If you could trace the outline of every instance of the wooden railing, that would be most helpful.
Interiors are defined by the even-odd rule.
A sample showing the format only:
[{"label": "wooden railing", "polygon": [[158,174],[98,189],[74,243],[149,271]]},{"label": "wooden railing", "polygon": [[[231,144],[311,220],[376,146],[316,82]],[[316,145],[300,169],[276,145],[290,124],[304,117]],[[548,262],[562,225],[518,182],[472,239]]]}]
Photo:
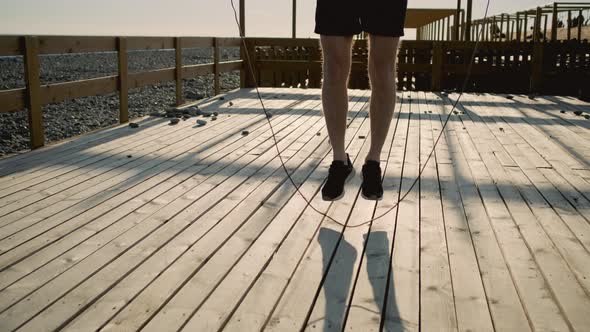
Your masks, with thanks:
[{"label": "wooden railing", "polygon": [[[183,103],[182,80],[205,74],[215,74],[214,89],[217,95],[220,89],[219,73],[241,70],[241,87],[253,87],[257,81],[260,86],[319,88],[321,83],[322,58],[318,39],[264,38],[246,38],[244,48],[239,38],[181,37],[0,37],[0,56],[24,55],[26,88],[0,91],[0,113],[25,109],[29,111],[31,145],[34,149],[44,145],[44,137],[41,109],[42,105],[83,97],[119,92],[120,104],[120,123],[128,121],[128,89],[172,81],[176,81],[176,103]],[[534,92],[575,95],[583,88],[588,93],[590,77],[590,46],[589,42],[566,41],[546,43],[503,43],[481,42],[477,53],[466,91],[480,91],[502,93],[521,93]],[[460,89],[465,79],[475,43],[456,41],[403,41],[398,56],[398,89],[409,90],[438,91],[448,89]],[[39,55],[106,51],[118,53],[118,75],[70,82],[41,85]],[[127,54],[129,50],[175,49],[176,67],[133,73],[128,73]],[[369,89],[367,73],[367,40],[358,40],[354,43],[350,88]],[[213,47],[213,63],[190,65],[182,65],[182,48]],[[219,51],[220,47],[241,47],[241,60],[220,62]],[[253,76],[248,69],[247,59],[251,59],[254,70]]]},{"label": "wooden railing", "polygon": [[[191,37],[71,37],[51,36],[41,37],[28,36],[24,37],[0,37],[0,56],[24,56],[26,87],[17,89],[0,90],[0,113],[28,109],[31,141],[32,149],[44,146],[44,133],[42,119],[42,105],[83,97],[108,94],[119,91],[120,107],[119,122],[124,123],[128,121],[128,90],[136,88],[176,80],[176,104],[183,104],[182,80],[206,74],[214,74],[214,90],[217,95],[220,90],[220,73],[243,69],[242,60],[220,62],[219,51],[220,47],[238,47],[242,44],[239,38]],[[47,54],[88,53],[94,52],[118,52],[118,75],[55,84],[41,85],[39,56]],[[158,50],[160,49],[175,49],[175,67],[134,73],[129,73],[127,62],[128,50]],[[182,65],[182,48],[213,47],[213,63],[190,65]]]},{"label": "wooden railing", "polygon": [[[518,93],[538,92],[543,93],[576,95],[579,89],[586,88],[590,75],[590,43],[575,41],[554,42],[503,43],[483,42],[479,44],[468,85],[467,91]],[[475,47],[475,42],[451,41],[402,41],[398,55],[398,88],[406,90],[438,91],[449,89],[461,89],[468,71],[468,66]],[[248,48],[256,69],[255,78],[250,78],[249,83],[255,79],[263,86],[294,86],[316,88],[320,86],[321,72],[321,55],[318,40],[307,39],[249,38]],[[369,88],[367,73],[367,40],[356,40],[353,49],[353,60],[349,88],[365,89]]]}]

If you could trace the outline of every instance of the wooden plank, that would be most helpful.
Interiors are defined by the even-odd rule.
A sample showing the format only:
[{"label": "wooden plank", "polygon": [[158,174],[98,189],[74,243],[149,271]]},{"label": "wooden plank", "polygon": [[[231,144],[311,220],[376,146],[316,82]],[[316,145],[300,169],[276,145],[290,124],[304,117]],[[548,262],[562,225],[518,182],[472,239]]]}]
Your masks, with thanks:
[{"label": "wooden plank", "polygon": [[128,37],[128,46],[127,44],[129,50],[149,50],[170,49],[174,48],[174,37]]},{"label": "wooden plank", "polygon": [[45,141],[42,114],[42,96],[40,86],[40,74],[39,51],[39,40],[35,37],[25,37],[25,73],[26,95],[26,106],[28,109],[28,114],[30,137],[30,143],[32,150],[43,146]]},{"label": "wooden plank", "polygon": [[41,86],[40,90],[41,94],[41,103],[44,104],[58,103],[64,101],[82,97],[109,94],[118,91],[118,86],[119,76],[109,76],[105,77],[85,80],[53,84]]},{"label": "wooden plank", "polygon": [[175,80],[175,68],[167,68],[165,69],[160,69],[142,72],[136,73],[131,73],[128,75],[129,79],[129,89],[133,89],[149,85],[160,84],[158,83],[173,81]]},{"label": "wooden plank", "polygon": [[0,113],[22,110],[25,108],[27,95],[26,89],[13,89],[9,90],[0,90]]},{"label": "wooden plank", "polygon": [[118,63],[118,69],[117,88],[119,92],[119,123],[125,123],[129,121],[128,100],[128,65],[127,42],[125,38],[121,37],[117,39]]},{"label": "wooden plank", "polygon": [[22,41],[20,39],[24,37],[12,36],[0,36],[0,56],[13,56],[22,55],[23,53],[21,45]]},{"label": "wooden plank", "polygon": [[182,46],[184,48],[208,48],[213,47],[214,37],[183,37]]},{"label": "wooden plank", "polygon": [[76,53],[108,52],[117,52],[117,44],[116,37],[96,37],[74,36],[39,36],[39,54],[53,54]]},{"label": "wooden plank", "polygon": [[175,41],[175,62],[176,66],[175,71],[175,79],[176,105],[179,106],[183,104],[184,102],[183,89],[183,85],[182,52],[183,47],[184,39],[176,36]]}]

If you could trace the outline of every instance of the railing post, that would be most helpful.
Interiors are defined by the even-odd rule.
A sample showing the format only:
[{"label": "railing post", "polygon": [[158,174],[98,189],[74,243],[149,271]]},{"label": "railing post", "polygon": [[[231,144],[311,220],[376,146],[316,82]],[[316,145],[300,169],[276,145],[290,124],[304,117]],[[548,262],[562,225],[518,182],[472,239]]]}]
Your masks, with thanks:
[{"label": "railing post", "polygon": [[246,30],[245,23],[246,25],[245,10],[245,0],[240,0],[239,8],[239,12],[240,20],[239,18],[240,26],[240,35],[243,37],[247,36],[246,35]]},{"label": "railing post", "polygon": [[214,66],[214,91],[215,95],[221,94],[220,93],[220,72],[219,68],[220,56],[219,45],[219,41],[218,37],[213,39],[214,43],[214,50],[213,54]]},{"label": "railing post", "polygon": [[473,0],[467,0],[467,17],[466,21],[467,21],[465,28],[465,41],[471,41],[471,21],[472,17],[471,17],[473,9]]},{"label": "railing post", "polygon": [[252,71],[256,71],[255,46],[253,42],[249,39],[245,39],[245,41],[241,46],[241,57],[243,61],[243,64],[241,76],[241,88],[251,88],[255,86],[255,78],[253,75]]},{"label": "railing post", "polygon": [[120,104],[120,110],[119,119],[120,123],[125,123],[129,121],[128,104],[128,71],[127,42],[126,38],[122,37],[117,37],[118,63],[118,85]]},{"label": "railing post", "polygon": [[582,40],[582,27],[584,23],[580,18],[581,18],[583,14],[583,10],[579,10],[579,15],[576,20],[578,21],[577,26],[577,38],[578,42],[581,42]]},{"label": "railing post", "polygon": [[569,41],[571,38],[571,25],[572,19],[571,14],[571,10],[568,10],[568,14],[567,29],[567,40]]},{"label": "railing post", "polygon": [[533,31],[533,41],[534,39],[533,52],[532,65],[531,82],[530,86],[531,92],[539,92],[542,88],[543,73],[544,55],[544,43],[539,42],[540,23],[542,11],[540,7],[538,7],[536,12],[535,25]]},{"label": "railing post", "polygon": [[537,7],[535,19],[534,23],[533,34],[533,40],[535,43],[539,42],[539,36],[540,32],[541,20],[542,11],[540,7]]},{"label": "railing post", "polygon": [[431,91],[442,91],[442,84],[443,62],[443,52],[442,43],[434,41],[433,44],[432,72],[431,83]]},{"label": "railing post", "polygon": [[557,32],[558,26],[558,3],[554,3],[553,5],[552,22],[551,39],[554,43],[555,42],[557,41],[558,31]]},{"label": "railing post", "polygon": [[454,22],[453,39],[454,41],[458,41],[459,39],[459,30],[460,18],[461,4],[461,0],[457,0],[457,8],[454,17]]},{"label": "railing post", "polygon": [[183,90],[183,80],[182,69],[183,65],[182,60],[182,41],[181,37],[175,37],[175,62],[176,66],[175,70],[176,90],[176,105],[179,106],[184,103]]},{"label": "railing post", "polygon": [[31,149],[35,149],[44,146],[44,132],[42,114],[40,83],[39,43],[38,39],[35,37],[25,37],[24,42],[25,58],[24,56],[25,66],[26,96],[26,104],[29,112],[28,116],[29,120],[30,138]]}]

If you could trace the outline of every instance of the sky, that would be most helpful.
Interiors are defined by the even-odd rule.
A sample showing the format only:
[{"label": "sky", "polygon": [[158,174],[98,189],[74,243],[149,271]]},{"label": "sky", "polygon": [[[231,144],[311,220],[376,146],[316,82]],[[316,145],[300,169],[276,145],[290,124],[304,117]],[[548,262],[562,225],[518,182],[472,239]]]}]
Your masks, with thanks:
[{"label": "sky", "polygon": [[[0,35],[77,35],[158,36],[238,36],[238,31],[233,16],[229,0],[46,0],[0,0]],[[291,16],[292,0],[246,0],[246,36],[291,37]],[[297,38],[317,37],[313,32],[316,0],[297,0]],[[509,13],[548,4],[550,0],[490,0],[490,14]],[[409,8],[454,8],[457,4],[456,0],[409,0]],[[474,19],[483,17],[486,0],[474,0]],[[413,31],[407,31],[407,38],[413,38]],[[238,7],[239,0],[234,0]]]}]

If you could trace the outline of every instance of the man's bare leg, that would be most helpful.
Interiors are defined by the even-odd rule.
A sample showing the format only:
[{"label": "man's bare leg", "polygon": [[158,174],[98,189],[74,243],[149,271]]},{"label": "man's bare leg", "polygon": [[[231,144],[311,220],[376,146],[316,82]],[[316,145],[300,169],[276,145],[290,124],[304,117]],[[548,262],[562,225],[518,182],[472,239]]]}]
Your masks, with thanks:
[{"label": "man's bare leg", "polygon": [[327,36],[321,35],[321,43],[323,54],[323,73],[322,96],[323,111],[330,140],[333,151],[333,160],[347,161],[347,156],[345,150],[345,135],[348,107],[348,96],[347,89],[351,63],[351,58],[352,36]]},{"label": "man's bare leg", "polygon": [[390,126],[395,106],[395,96],[396,88],[395,84],[396,72],[395,68],[397,51],[399,43],[399,38],[371,35],[369,41],[369,56],[368,67],[371,86],[370,116],[371,132],[371,148],[365,160],[379,161],[381,152]]}]

